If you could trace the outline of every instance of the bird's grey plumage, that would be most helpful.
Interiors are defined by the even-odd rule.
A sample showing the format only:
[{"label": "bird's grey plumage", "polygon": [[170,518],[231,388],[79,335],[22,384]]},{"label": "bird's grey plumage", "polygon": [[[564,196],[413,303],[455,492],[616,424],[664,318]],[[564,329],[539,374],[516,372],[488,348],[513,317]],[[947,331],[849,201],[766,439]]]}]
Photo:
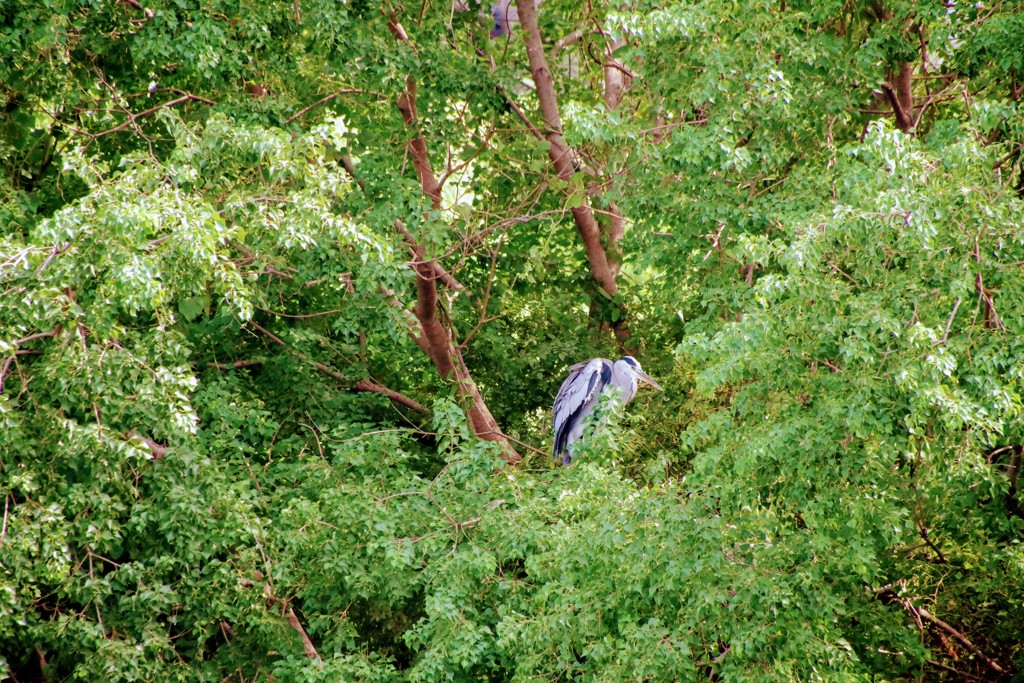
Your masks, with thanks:
[{"label": "bird's grey plumage", "polygon": [[506,36],[511,33],[511,24],[518,21],[518,11],[512,0],[497,0],[496,4],[492,7],[492,15],[494,19],[494,25],[489,34],[490,39]]},{"label": "bird's grey plumage", "polygon": [[[494,24],[488,36],[492,39],[511,35],[513,29],[513,25],[519,22],[518,10],[513,0],[496,0],[491,12],[494,20]],[[542,0],[534,0],[534,7],[538,6]]]},{"label": "bird's grey plumage", "polygon": [[641,369],[639,364],[632,356],[625,356],[614,363],[607,359],[597,358],[571,366],[569,375],[563,382],[556,397],[553,409],[554,444],[553,457],[556,463],[568,465],[573,458],[572,447],[582,436],[601,394],[610,394],[623,406],[635,396],[638,386],[638,379],[649,383],[660,391],[660,386]]}]

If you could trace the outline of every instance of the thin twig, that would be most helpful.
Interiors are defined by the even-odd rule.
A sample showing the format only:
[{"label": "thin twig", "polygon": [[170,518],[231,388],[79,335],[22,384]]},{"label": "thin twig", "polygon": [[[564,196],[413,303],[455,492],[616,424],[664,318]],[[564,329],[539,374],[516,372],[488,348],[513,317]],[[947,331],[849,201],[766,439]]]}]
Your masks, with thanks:
[{"label": "thin twig", "polygon": [[154,113],[159,110],[165,108],[178,105],[188,101],[198,101],[212,106],[217,103],[213,101],[187,92],[180,97],[152,107],[137,114],[127,113],[129,119],[123,123],[110,129],[92,134],[88,134],[92,142],[100,138],[123,130],[135,124],[139,119]]},{"label": "thin twig", "polygon": [[386,397],[417,412],[426,414],[430,412],[427,408],[413,399],[388,388],[369,379],[361,379],[354,384],[354,389],[363,392],[376,393]]},{"label": "thin twig", "polygon": [[[342,95],[349,94],[366,94],[370,91],[359,89],[342,89],[323,98],[304,108],[295,114],[285,120],[285,124],[289,124],[300,118],[312,110]],[[383,95],[376,93],[370,93],[374,94],[383,99]]]},{"label": "thin twig", "polygon": [[951,672],[964,679],[972,681],[981,681],[984,680],[966,672],[960,671],[950,666],[941,663],[935,660],[928,659],[930,660],[926,660],[929,665]]},{"label": "thin twig", "polygon": [[495,275],[497,257],[501,247],[503,239],[503,235],[499,240],[492,253],[489,275],[481,307],[481,313],[480,318],[475,326],[459,346],[460,349],[465,349],[486,322],[492,319],[487,317],[487,309],[489,304],[489,300]]},{"label": "thin twig", "polygon": [[957,297],[956,301],[946,323],[942,339],[934,343],[933,346],[946,345],[953,320],[960,305],[961,305],[962,301],[961,297]]},{"label": "thin twig", "polygon": [[834,271],[839,274],[856,286],[858,283],[849,275],[832,263],[828,263],[829,267]]},{"label": "thin twig", "polygon": [[[380,394],[395,402],[421,413],[429,413],[428,409],[413,399],[369,379],[364,378],[354,382],[351,378],[321,363],[312,360],[305,354],[290,348],[284,340],[253,321],[249,321],[250,325],[262,333],[277,344],[282,346],[292,355],[313,365],[318,371],[331,377],[348,386],[355,391]],[[209,364],[215,367],[220,367],[214,364]],[[245,364],[245,361],[238,361]]]},{"label": "thin twig", "polygon": [[226,363],[210,362],[206,366],[220,370],[239,369],[260,365],[264,363],[266,359],[252,359],[250,360],[239,360],[234,362]]},{"label": "thin twig", "polygon": [[33,334],[13,342],[14,346],[19,346],[25,343],[39,339],[46,338],[51,338],[59,334],[63,327],[59,325],[52,331]]},{"label": "thin twig", "polygon": [[321,317],[336,314],[341,312],[341,309],[334,309],[307,314],[289,314],[257,306],[257,309],[276,316],[293,319],[304,319]]},{"label": "thin twig", "polygon": [[323,447],[318,434],[316,430],[311,426],[301,422],[298,422],[299,425],[305,427],[310,430],[314,437],[318,445],[318,449],[320,453],[322,460],[325,456]]},{"label": "thin twig", "polygon": [[54,245],[51,252],[37,270],[37,274],[43,271],[57,255],[62,254],[70,248],[71,244],[70,242],[62,247]]},{"label": "thin twig", "polygon": [[0,368],[0,394],[2,394],[4,382],[10,369],[11,364],[15,361],[18,356],[29,355],[37,355],[42,352],[35,350],[17,350],[12,355],[5,359],[3,364]]},{"label": "thin twig", "polygon": [[2,526],[0,529],[0,546],[2,546],[4,542],[6,534],[9,516],[10,497],[10,493],[5,493],[5,507]]},{"label": "thin twig", "polygon": [[938,562],[941,564],[946,564],[947,560],[941,551],[929,537],[927,528],[922,525],[923,524],[918,523],[921,538],[928,547],[936,554]]},{"label": "thin twig", "polygon": [[833,373],[840,373],[843,371],[838,366],[829,361],[825,359],[819,359],[820,362],[825,365],[831,369]]}]

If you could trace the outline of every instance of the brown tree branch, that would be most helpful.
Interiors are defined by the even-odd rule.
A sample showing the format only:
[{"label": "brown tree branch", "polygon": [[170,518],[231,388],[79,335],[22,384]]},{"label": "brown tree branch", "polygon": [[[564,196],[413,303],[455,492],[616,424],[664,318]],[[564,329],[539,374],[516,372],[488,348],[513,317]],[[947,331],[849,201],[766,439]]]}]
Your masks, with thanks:
[{"label": "brown tree branch", "polygon": [[[323,364],[311,359],[305,354],[290,348],[285,341],[257,323],[250,321],[251,325],[278,345],[283,346],[288,353],[310,364],[318,371],[335,379],[355,391],[382,395],[399,404],[421,413],[425,414],[430,412],[427,408],[413,399],[367,378],[354,381],[349,377]],[[246,367],[261,364],[264,360],[254,359],[252,360],[243,360],[225,364],[219,363],[208,363],[208,366],[223,370],[228,369]]]},{"label": "brown tree branch", "polygon": [[417,261],[422,262],[429,262],[432,266],[434,278],[442,281],[448,288],[460,291],[465,291],[465,288],[445,269],[435,260],[426,258],[425,249],[415,238],[402,221],[396,219],[393,223],[394,227],[403,235],[410,249]]},{"label": "brown tree branch", "polygon": [[912,92],[913,72],[913,66],[908,62],[902,62],[897,73],[890,72],[888,76],[888,82],[882,83],[881,87],[892,108],[897,126],[901,131],[906,132],[912,129],[914,124],[913,115],[913,96]]},{"label": "brown tree branch", "polygon": [[[421,131],[417,130],[414,136],[408,143],[408,148],[413,160],[414,169],[420,182],[423,193],[431,200],[431,205],[435,210],[441,207],[441,186],[431,166],[427,145]],[[397,105],[407,127],[411,129],[418,129],[418,117],[416,109],[416,83],[411,75],[406,77],[406,89],[398,96]]]},{"label": "brown tree branch", "polygon": [[36,355],[41,354],[41,351],[35,350],[16,350],[13,354],[5,359],[0,369],[0,395],[3,391],[3,386],[11,366],[18,356],[31,355]]},{"label": "brown tree branch", "polygon": [[897,602],[904,607],[916,621],[923,634],[923,618],[954,638],[970,651],[984,661],[989,668],[999,673],[1005,673],[1005,669],[995,660],[987,656],[967,638],[967,636],[923,607],[916,606],[910,598],[901,596],[891,585],[887,585],[874,591],[877,598],[887,605]]},{"label": "brown tree branch", "polygon": [[429,413],[428,409],[414,400],[375,382],[369,379],[362,379],[357,381],[353,388],[358,391],[372,393],[376,393],[385,396],[391,400],[407,407],[413,410],[424,414]]},{"label": "brown tree branch", "polygon": [[319,655],[311,639],[299,620],[292,606],[286,601],[282,601],[282,609],[290,625],[299,635],[302,642],[305,655],[311,659],[320,659]]},{"label": "brown tree branch", "polygon": [[926,660],[929,665],[948,671],[967,681],[982,681],[983,679],[963,671],[960,671],[955,668],[931,659]]},{"label": "brown tree branch", "polygon": [[986,307],[983,320],[986,327],[1005,331],[1006,329],[1001,320],[996,310],[991,292],[984,287],[982,276],[980,272],[976,274],[975,282],[976,290],[979,295],[979,300],[984,302]]},{"label": "brown tree branch", "polygon": [[134,431],[128,433],[128,437],[136,437],[142,440],[151,451],[154,460],[160,460],[165,456],[169,449],[169,447],[158,443],[153,440]]},{"label": "brown tree branch", "polygon": [[606,49],[606,60],[603,66],[605,83],[603,97],[609,111],[616,109],[621,102],[625,89],[628,85],[627,78],[632,78],[620,61],[613,56],[614,51],[625,45],[625,39],[611,40]]},{"label": "brown tree branch", "polygon": [[357,184],[361,191],[365,191],[365,183],[356,173],[354,163],[349,155],[342,155],[339,159],[346,171],[353,179]]},{"label": "brown tree branch", "polygon": [[[416,274],[417,300],[414,309],[422,334],[414,338],[431,359],[441,377],[455,383],[458,396],[466,406],[467,417],[475,435],[479,438],[497,443],[505,460],[511,464],[517,464],[521,458],[501,430],[472,379],[468,368],[455,345],[453,334],[438,316],[438,296],[436,283],[445,271],[433,260],[426,260],[424,252],[416,253],[417,259],[410,264]],[[430,199],[431,206],[436,210],[441,206],[441,185],[430,163],[427,144],[419,125],[416,107],[416,82],[411,74],[406,76],[406,87],[395,102],[406,126],[414,133],[407,145],[423,194]],[[388,23],[389,30],[396,40],[411,45],[408,36],[393,14]],[[406,228],[404,234],[407,240],[412,237]]]},{"label": "brown tree branch", "polygon": [[930,539],[927,528],[922,523],[918,522],[920,536],[926,545],[935,553],[939,564],[946,564],[947,561],[944,555],[935,543]]},{"label": "brown tree branch", "polygon": [[1022,458],[1022,454],[1024,454],[1024,446],[1018,445],[1011,448],[1010,459],[1007,470],[1007,474],[1009,486],[1006,498],[1006,505],[1011,514],[1024,517],[1024,506],[1022,506],[1018,498],[1018,487],[1019,475]]},{"label": "brown tree branch", "polygon": [[[506,102],[519,119],[520,119],[535,138],[542,141],[545,139],[543,134],[524,113],[515,100],[511,97],[503,86],[499,85],[499,88]],[[496,71],[496,66],[492,57],[488,54],[487,56],[489,67],[492,72]]]},{"label": "brown tree branch", "polygon": [[952,311],[947,319],[942,339],[935,342],[932,346],[942,346],[946,345],[951,326],[958,309],[962,302],[961,296],[956,298]]},{"label": "brown tree branch", "polygon": [[[562,137],[562,127],[556,93],[544,50],[533,0],[515,0],[526,46],[528,60],[545,126],[545,137],[549,143],[549,156],[560,179],[566,181],[571,179],[576,169],[575,155]],[[592,278],[611,298],[617,293],[616,279],[609,264],[608,257],[601,243],[601,231],[589,202],[585,201],[570,210],[584,243]]]},{"label": "brown tree branch", "polygon": [[252,359],[248,360],[240,360],[228,363],[210,362],[206,366],[223,371],[233,369],[239,369],[261,365],[266,361],[263,359]]},{"label": "brown tree branch", "polygon": [[26,343],[40,339],[47,338],[51,338],[60,334],[62,330],[62,325],[57,325],[54,330],[47,332],[36,333],[17,340],[12,343],[16,346],[19,346]]},{"label": "brown tree branch", "polygon": [[342,89],[331,94],[313,103],[302,109],[285,120],[285,124],[289,124],[316,108],[344,94],[367,94],[368,91],[360,89]]},{"label": "brown tree branch", "polygon": [[549,59],[553,61],[556,56],[565,48],[581,40],[586,35],[592,34],[603,35],[603,31],[595,30],[588,31],[580,28],[564,36],[557,41],[555,43],[549,52]]},{"label": "brown tree branch", "polygon": [[[302,642],[305,655],[313,660],[320,658],[315,646],[291,605],[291,599],[278,598],[269,580],[263,584],[262,596],[268,603],[280,605],[282,614],[288,622],[291,628],[297,632]],[[258,584],[252,579],[243,577],[238,579],[238,584],[244,587],[254,587]],[[258,571],[254,573],[258,579],[262,579],[265,575]],[[266,554],[263,558],[266,562]]]},{"label": "brown tree branch", "polygon": [[[12,365],[18,356],[33,355],[37,355],[42,352],[38,350],[22,349],[15,349],[11,355],[5,358],[0,368],[0,394],[2,394],[4,383]],[[13,342],[13,346],[20,346],[24,344],[46,338],[52,338],[59,335],[62,331],[62,325],[57,325],[54,330],[47,332],[34,333]]]},{"label": "brown tree branch", "polygon": [[1005,673],[1005,669],[997,662],[987,656],[978,648],[962,633],[947,623],[937,617],[924,608],[916,606],[908,599],[903,599],[904,603],[908,609],[914,611],[922,617],[932,623],[952,636],[969,650],[984,661],[993,670],[1000,673]]},{"label": "brown tree branch", "polygon": [[217,102],[186,92],[180,97],[155,106],[136,114],[127,111],[128,120],[119,125],[107,130],[92,134],[88,134],[90,138],[90,142],[125,129],[135,124],[140,119],[152,114],[161,109],[177,105],[189,101],[198,101],[212,106]]},{"label": "brown tree branch", "polygon": [[384,289],[380,292],[387,298],[387,303],[400,311],[407,327],[407,333],[410,338],[429,358],[430,354],[429,346],[423,336],[422,331],[418,320],[413,312],[407,309],[394,292]]}]

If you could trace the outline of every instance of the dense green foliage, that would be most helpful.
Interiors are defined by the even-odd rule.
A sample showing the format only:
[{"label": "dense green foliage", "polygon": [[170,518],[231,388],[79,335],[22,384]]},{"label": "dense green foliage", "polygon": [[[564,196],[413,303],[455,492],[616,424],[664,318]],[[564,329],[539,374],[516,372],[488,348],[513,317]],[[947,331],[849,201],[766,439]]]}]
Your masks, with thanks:
[{"label": "dense green foliage", "polygon": [[[1016,484],[1024,438],[1024,4],[873,2],[544,2],[537,13],[576,171],[568,181],[554,172],[522,35],[489,41],[489,11],[476,3],[266,2],[15,0],[0,7],[0,489],[0,680],[247,680],[1016,680],[1024,674],[1024,506]],[[571,362],[632,351],[666,391],[642,396],[592,439],[571,468],[550,467],[550,402]],[[524,458],[513,465],[467,421],[467,393],[443,376],[420,335],[426,259],[444,267],[435,311],[497,422]],[[611,257],[622,265],[614,298],[595,285],[571,210],[588,205],[603,228],[621,210],[627,230]],[[622,104],[608,103],[606,64],[628,76]],[[418,139],[444,186],[436,202],[424,182]],[[412,92],[417,119],[402,110]]]}]

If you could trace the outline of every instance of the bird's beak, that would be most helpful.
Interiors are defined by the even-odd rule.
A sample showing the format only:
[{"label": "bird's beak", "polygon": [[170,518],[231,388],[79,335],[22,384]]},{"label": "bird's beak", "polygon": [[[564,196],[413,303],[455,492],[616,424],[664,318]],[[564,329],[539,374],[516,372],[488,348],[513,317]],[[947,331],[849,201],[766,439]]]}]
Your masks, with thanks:
[{"label": "bird's beak", "polygon": [[636,374],[642,379],[649,384],[659,391],[663,391],[662,387],[643,371],[638,369],[635,369]]}]

